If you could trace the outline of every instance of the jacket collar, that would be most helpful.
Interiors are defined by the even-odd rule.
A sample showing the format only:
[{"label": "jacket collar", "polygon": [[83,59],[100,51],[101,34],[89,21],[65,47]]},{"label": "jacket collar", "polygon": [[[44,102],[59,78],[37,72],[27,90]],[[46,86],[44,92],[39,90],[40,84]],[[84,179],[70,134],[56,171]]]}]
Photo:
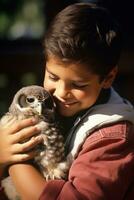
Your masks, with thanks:
[{"label": "jacket collar", "polygon": [[84,142],[87,137],[95,130],[105,125],[115,123],[121,121],[129,121],[134,124],[134,109],[132,105],[126,100],[125,100],[121,97],[119,95],[112,87],[111,90],[111,94],[109,99],[107,103],[96,105],[88,109],[86,113],[82,116],[78,117],[74,124],[74,126],[71,130],[67,138],[66,143],[66,148],[67,152],[70,152],[69,157],[73,158],[73,159],[77,156],[79,149]]}]

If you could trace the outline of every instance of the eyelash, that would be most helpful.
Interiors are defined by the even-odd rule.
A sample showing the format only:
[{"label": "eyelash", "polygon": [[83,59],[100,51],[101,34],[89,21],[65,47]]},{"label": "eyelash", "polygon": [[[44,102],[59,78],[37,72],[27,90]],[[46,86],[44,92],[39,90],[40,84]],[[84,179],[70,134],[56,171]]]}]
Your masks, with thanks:
[{"label": "eyelash", "polygon": [[49,79],[53,81],[57,81],[58,79],[58,78],[52,75],[49,75]]},{"label": "eyelash", "polygon": [[80,85],[73,84],[74,87],[80,89],[84,88],[88,85],[84,85],[78,86]]}]

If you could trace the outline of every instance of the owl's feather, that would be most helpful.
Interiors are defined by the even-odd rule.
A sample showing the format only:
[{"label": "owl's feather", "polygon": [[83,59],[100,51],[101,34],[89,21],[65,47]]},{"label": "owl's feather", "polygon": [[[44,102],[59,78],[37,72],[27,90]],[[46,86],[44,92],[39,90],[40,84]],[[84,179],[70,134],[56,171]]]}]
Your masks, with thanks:
[{"label": "owl's feather", "polygon": [[[69,166],[69,163],[66,161],[64,153],[64,138],[59,125],[60,124],[56,119],[55,104],[52,97],[44,88],[40,86],[33,85],[29,86],[23,88],[18,91],[14,97],[10,107],[9,108],[9,112],[5,114],[2,118],[0,122],[1,125],[5,124],[10,121],[15,121],[20,120],[31,117],[35,117],[39,120],[37,126],[39,126],[41,130],[41,134],[43,138],[43,143],[37,146],[38,155],[35,157],[34,161],[38,166],[40,171],[43,175],[46,180],[51,179],[57,179],[66,178]],[[14,200],[18,200],[18,195],[15,190],[12,193],[10,188],[14,189],[11,182],[11,178],[3,180],[2,184],[6,192],[9,199]]]}]

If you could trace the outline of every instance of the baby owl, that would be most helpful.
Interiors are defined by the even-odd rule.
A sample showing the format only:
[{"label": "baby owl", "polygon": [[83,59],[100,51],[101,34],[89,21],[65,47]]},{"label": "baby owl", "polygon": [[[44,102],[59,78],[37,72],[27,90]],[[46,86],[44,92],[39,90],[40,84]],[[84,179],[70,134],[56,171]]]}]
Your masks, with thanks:
[{"label": "baby owl", "polygon": [[[43,139],[43,142],[37,146],[37,155],[34,159],[35,164],[38,166],[40,171],[43,175],[46,180],[51,179],[58,179],[66,177],[69,165],[65,158],[64,151],[64,140],[62,132],[59,123],[57,121],[55,109],[56,107],[52,97],[49,92],[46,91],[43,87],[35,85],[24,87],[18,91],[14,97],[13,101],[9,108],[9,112],[5,114],[2,118],[0,122],[1,125],[6,123],[12,119],[19,120],[31,117],[34,117],[38,119],[38,123],[37,126],[39,126],[41,130],[41,135]],[[16,192],[10,177],[6,177],[2,182],[2,184],[9,199],[16,200],[20,199],[19,195]]]}]

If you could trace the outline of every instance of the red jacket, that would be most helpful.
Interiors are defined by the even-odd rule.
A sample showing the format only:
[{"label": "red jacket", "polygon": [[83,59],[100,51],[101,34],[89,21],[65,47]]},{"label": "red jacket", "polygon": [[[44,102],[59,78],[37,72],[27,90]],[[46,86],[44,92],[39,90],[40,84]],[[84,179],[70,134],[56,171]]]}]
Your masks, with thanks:
[{"label": "red jacket", "polygon": [[[115,199],[122,200],[134,200],[134,127],[130,123],[124,122],[118,122],[118,124],[111,125],[107,127],[102,128],[94,132],[87,138],[80,151],[78,156],[73,163],[70,169],[68,181],[61,180],[57,180],[49,181],[45,187],[39,200],[111,200]],[[0,200],[6,200],[6,198],[2,197],[3,192],[1,190],[0,196]]]},{"label": "red jacket", "polygon": [[103,200],[111,200],[115,199],[122,200],[134,200],[134,127],[129,123],[124,122],[120,123],[103,128],[102,128],[95,132],[87,138],[79,153],[78,157],[76,159],[73,163],[69,172],[69,180],[67,181],[59,180],[49,181],[44,190],[39,200]]}]

